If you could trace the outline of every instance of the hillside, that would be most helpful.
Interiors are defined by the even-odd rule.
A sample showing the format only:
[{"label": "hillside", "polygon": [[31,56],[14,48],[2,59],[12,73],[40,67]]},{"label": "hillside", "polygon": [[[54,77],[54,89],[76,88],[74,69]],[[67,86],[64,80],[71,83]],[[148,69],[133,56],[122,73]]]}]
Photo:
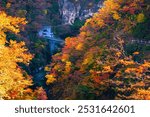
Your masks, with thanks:
[{"label": "hillside", "polygon": [[[66,38],[64,47],[61,52],[53,56],[52,63],[45,69],[50,72],[46,75],[47,80],[47,84],[53,83],[52,93],[55,99],[150,99],[149,86],[150,77],[149,76],[149,69],[150,65],[149,60],[149,54],[150,54],[148,41],[149,41],[150,32],[149,27],[149,1],[133,0],[124,1],[122,0],[106,0],[103,5],[103,6],[92,18],[88,19],[84,25],[80,30],[80,34],[75,37],[70,37]],[[141,43],[131,42],[138,39],[148,44]],[[143,33],[139,33],[140,30]]]},{"label": "hillside", "polygon": [[48,99],[86,100],[119,100],[140,99],[149,100],[150,98],[150,19],[150,0],[68,0],[0,0],[0,99],[12,100],[17,99],[45,100]]}]

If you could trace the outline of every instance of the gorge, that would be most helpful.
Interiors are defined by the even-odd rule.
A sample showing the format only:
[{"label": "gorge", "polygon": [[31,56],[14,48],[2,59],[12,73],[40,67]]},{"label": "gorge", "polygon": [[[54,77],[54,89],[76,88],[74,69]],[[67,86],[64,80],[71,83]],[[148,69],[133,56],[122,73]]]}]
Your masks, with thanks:
[{"label": "gorge", "polygon": [[103,4],[103,0],[0,0],[0,83],[0,99],[29,99],[38,100],[55,99],[80,100],[85,99],[89,100],[118,99],[150,99],[150,51],[150,11],[150,4],[149,0],[105,0]]},{"label": "gorge", "polygon": [[[38,36],[44,40],[46,40],[48,43],[50,55],[51,56],[55,53],[59,51],[60,51],[64,44],[64,38],[61,39],[59,36],[59,33],[55,33],[55,30],[52,30],[56,27],[61,30],[62,30],[62,33],[65,32],[65,27],[70,27],[74,24],[76,20],[83,21],[90,17],[102,6],[102,1],[104,0],[85,0],[87,1],[79,0],[58,0],[56,4],[59,6],[59,13],[57,14],[61,15],[59,17],[60,23],[58,24],[54,24],[52,23],[50,27],[49,24],[46,24],[46,26],[42,26],[41,29],[38,30]],[[39,66],[34,74],[33,80],[35,84],[35,86],[41,86],[45,88],[46,89],[45,79],[44,78],[45,74],[43,66]],[[53,19],[53,17],[49,17],[51,18],[52,21]],[[82,26],[79,26],[78,29],[79,31],[79,28]],[[46,20],[45,22],[47,22]]]}]

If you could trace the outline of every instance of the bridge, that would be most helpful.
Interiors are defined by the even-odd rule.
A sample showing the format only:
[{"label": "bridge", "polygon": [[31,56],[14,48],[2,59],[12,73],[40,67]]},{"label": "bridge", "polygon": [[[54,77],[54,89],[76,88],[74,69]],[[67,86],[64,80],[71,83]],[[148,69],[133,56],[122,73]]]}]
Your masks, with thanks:
[{"label": "bridge", "polygon": [[59,45],[63,45],[64,44],[64,40],[62,40],[58,38],[55,37],[53,33],[52,32],[49,36],[45,36],[45,40],[46,38],[49,42],[50,52],[51,57],[58,48],[57,46]]},{"label": "bridge", "polygon": [[143,44],[150,45],[150,41],[148,40],[136,39],[137,40],[133,39],[132,38],[131,43]]},{"label": "bridge", "polygon": [[52,31],[51,26],[46,26],[42,28],[38,33],[39,36],[44,38],[48,40],[49,41],[50,51],[50,52],[51,57],[58,48],[58,45],[62,45],[61,46],[64,44],[64,40],[62,40],[59,38],[55,37],[54,33]]}]

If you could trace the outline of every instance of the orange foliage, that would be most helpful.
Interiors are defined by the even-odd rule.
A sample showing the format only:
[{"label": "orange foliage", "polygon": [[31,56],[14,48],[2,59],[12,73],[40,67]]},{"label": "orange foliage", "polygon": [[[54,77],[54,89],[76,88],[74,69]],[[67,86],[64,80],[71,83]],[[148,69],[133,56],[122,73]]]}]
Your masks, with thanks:
[{"label": "orange foliage", "polygon": [[30,60],[32,59],[32,55],[28,53],[26,48],[25,47],[25,43],[23,42],[18,43],[15,41],[10,40],[10,42],[7,42],[5,32],[10,31],[14,33],[18,33],[20,30],[19,31],[19,26],[22,25],[26,24],[26,23],[25,19],[21,18],[8,16],[6,13],[2,12],[0,12],[0,99],[24,99],[24,95],[23,94],[25,90],[27,87],[32,85],[32,82],[30,76],[26,75],[28,74],[16,63],[23,63],[27,65],[28,65]]},{"label": "orange foliage", "polygon": [[[52,90],[55,95],[60,94],[62,95],[57,99],[64,99],[69,98],[76,99],[80,99],[80,96],[85,99],[88,94],[93,96],[97,96],[102,100],[104,96],[101,94],[105,94],[105,91],[111,90],[115,91],[113,99],[129,99],[134,95],[138,95],[139,89],[144,90],[146,86],[150,79],[147,74],[149,71],[150,66],[148,60],[143,63],[137,63],[132,57],[125,54],[124,46],[125,38],[130,32],[131,27],[133,27],[139,22],[136,18],[132,19],[133,16],[139,17],[140,22],[143,18],[143,16],[137,16],[140,14],[136,14],[136,11],[142,12],[142,7],[143,1],[137,0],[106,0],[104,3],[102,8],[91,18],[87,20],[85,24],[80,30],[80,34],[76,37],[71,38],[67,38],[65,42],[65,46],[62,52],[53,56],[53,61],[50,65],[51,69],[48,74],[49,75],[53,74],[53,71],[55,71],[55,78],[49,77],[47,81],[55,82],[56,86]],[[149,95],[149,91],[146,89],[143,95]],[[137,52],[132,54],[135,55],[140,53]],[[89,99],[89,97],[86,98]]]}]

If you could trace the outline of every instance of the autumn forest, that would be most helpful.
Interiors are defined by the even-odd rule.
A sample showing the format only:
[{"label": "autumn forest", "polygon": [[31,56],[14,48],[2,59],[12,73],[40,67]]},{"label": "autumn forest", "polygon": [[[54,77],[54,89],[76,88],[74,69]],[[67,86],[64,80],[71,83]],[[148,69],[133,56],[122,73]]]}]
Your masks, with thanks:
[{"label": "autumn forest", "polygon": [[[150,0],[87,0],[86,2],[83,0],[68,0],[68,6],[72,5],[76,6],[81,3],[81,5],[85,4],[81,10],[86,11],[93,8],[99,8],[90,16],[86,17],[81,13],[72,13],[69,18],[67,14],[72,8],[63,6],[65,10],[61,12],[60,7],[62,4],[59,0],[0,0],[0,99],[3,100],[150,100]],[[73,21],[74,14],[76,15]],[[95,5],[99,3],[98,7]],[[80,14],[82,17],[78,18]]]}]

